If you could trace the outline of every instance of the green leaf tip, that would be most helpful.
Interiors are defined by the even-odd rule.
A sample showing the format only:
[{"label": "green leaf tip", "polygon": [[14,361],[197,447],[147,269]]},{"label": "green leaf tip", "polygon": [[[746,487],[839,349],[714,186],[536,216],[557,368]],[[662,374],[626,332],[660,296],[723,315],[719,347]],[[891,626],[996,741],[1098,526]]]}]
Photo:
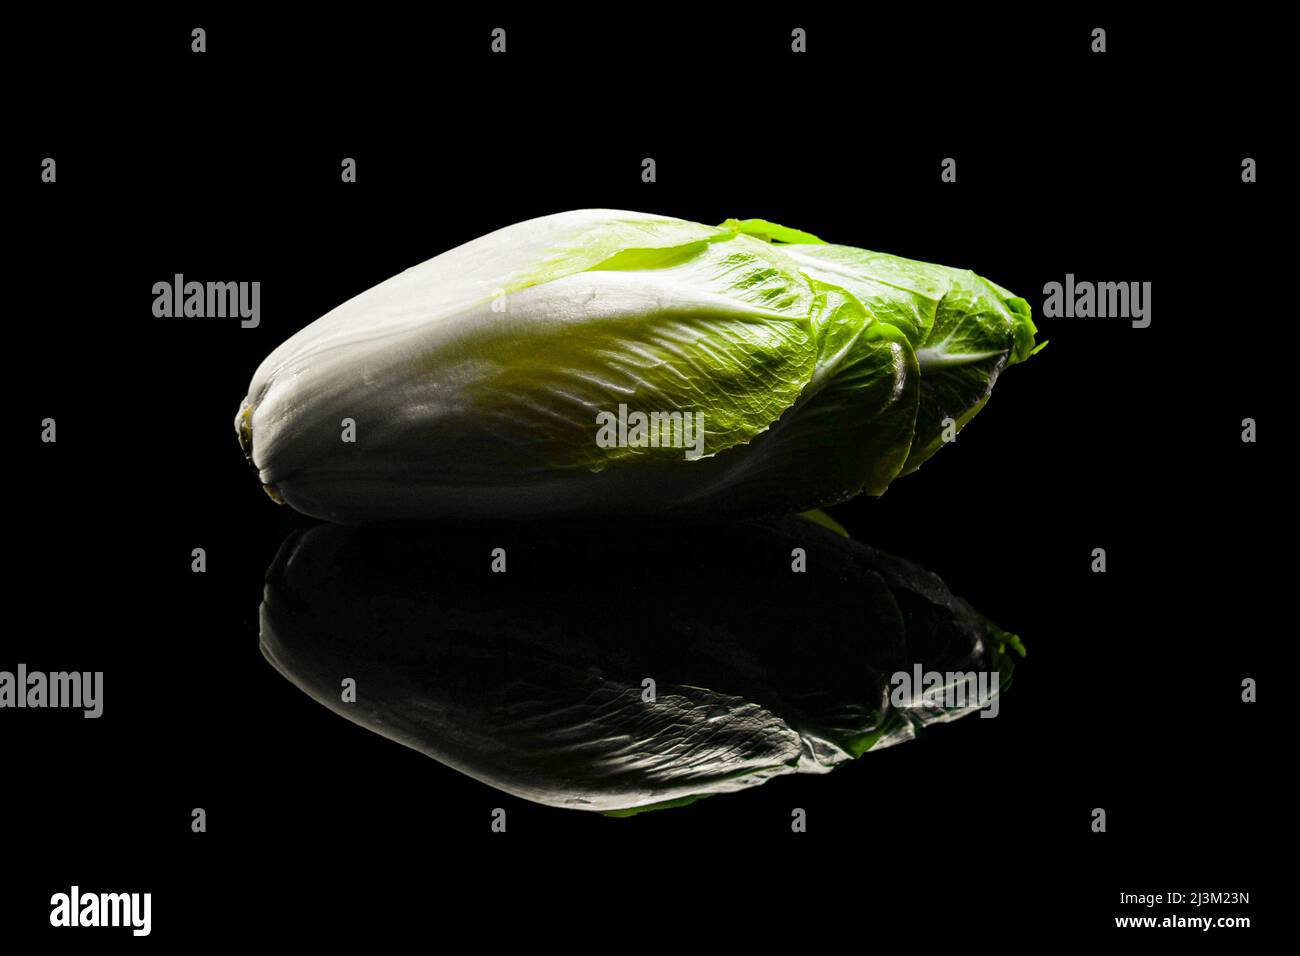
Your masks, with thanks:
[{"label": "green leaf tip", "polygon": [[735,233],[748,235],[768,242],[790,244],[826,244],[823,240],[812,234],[761,219],[754,218],[742,220],[730,218],[718,227]]},{"label": "green leaf tip", "polygon": [[1004,654],[1009,650],[1015,652],[1016,656],[1022,659],[1027,656],[1027,652],[1022,641],[1018,635],[1004,631],[988,622],[990,629],[990,636],[995,643],[997,652]]},{"label": "green leaf tip", "polygon": [[799,513],[799,517],[826,528],[846,539],[851,538],[849,532],[837,521],[823,510],[817,509]]}]

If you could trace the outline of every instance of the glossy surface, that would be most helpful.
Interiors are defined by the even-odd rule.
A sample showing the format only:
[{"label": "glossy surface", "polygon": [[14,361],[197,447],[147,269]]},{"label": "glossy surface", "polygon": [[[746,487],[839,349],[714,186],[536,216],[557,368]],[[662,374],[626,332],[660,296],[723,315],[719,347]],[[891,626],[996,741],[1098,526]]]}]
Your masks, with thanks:
[{"label": "glossy surface", "polygon": [[[976,703],[958,707],[914,696],[898,705],[892,675],[915,670],[996,672],[1005,691],[1018,641],[989,623],[927,571],[856,543],[801,517],[760,524],[708,527],[686,532],[422,535],[321,526],[288,539],[269,572],[260,623],[263,654],[288,680],[340,715],[515,796],[558,807],[619,812],[743,789],[787,773],[824,773],[865,752],[910,740],[918,727],[971,713]],[[792,572],[792,550],[802,548],[809,572]],[[356,702],[343,702],[341,688],[348,677],[356,682]]]}]

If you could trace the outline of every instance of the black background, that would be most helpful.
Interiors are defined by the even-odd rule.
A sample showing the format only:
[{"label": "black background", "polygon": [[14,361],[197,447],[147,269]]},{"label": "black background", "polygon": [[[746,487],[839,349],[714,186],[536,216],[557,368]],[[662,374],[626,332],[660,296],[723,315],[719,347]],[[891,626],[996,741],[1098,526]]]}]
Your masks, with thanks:
[{"label": "black background", "polygon": [[[0,668],[105,671],[105,712],[4,711],[5,933],[47,931],[51,892],[151,890],[155,940],[236,938],[255,927],[336,938],[403,925],[582,937],[595,925],[667,943],[686,921],[732,940],[774,927],[873,933],[999,939],[1022,932],[1113,933],[1119,891],[1249,890],[1251,906],[1213,910],[1263,919],[1268,856],[1278,850],[1275,647],[1287,541],[1279,478],[1266,461],[1283,428],[1268,397],[1288,283],[1275,247],[1281,173],[1269,160],[1281,114],[1267,24],[1143,24],[1109,13],[1069,19],[782,13],[735,15],[575,9],[560,16],[484,15],[285,23],[197,14],[170,20],[14,24],[10,190],[10,410],[19,436],[11,466],[10,609]],[[338,718],[294,689],[261,659],[256,632],[263,574],[285,534],[311,522],[271,505],[248,472],[231,425],[253,369],[276,344],[332,307],[405,268],[510,222],[582,206],[646,210],[708,223],[754,215],[813,232],[828,240],[973,269],[1029,299],[1048,349],[1010,372],[958,443],[884,495],[831,509],[858,539],[923,564],[1030,648],[997,721],[963,720],[819,778],[795,776],[679,810],[617,820],[520,802]],[[262,282],[262,323],[153,318],[151,285],[178,272],[192,278]],[[1042,287],[1070,272],[1089,281],[1152,281],[1153,324],[1041,317]],[[130,941],[126,930],[63,930],[83,945]],[[1109,28],[1109,53],[1088,53],[1092,26]],[[59,443],[40,444],[35,422],[57,419]],[[1262,703],[1240,703],[1242,678],[1259,679]],[[789,53],[791,27],[809,29],[809,53]],[[1241,183],[1242,157],[1259,160],[1261,183]],[[1260,421],[1261,443],[1240,442],[1243,417]],[[192,26],[208,28],[208,53],[189,52]],[[489,53],[489,31],[508,29],[508,54]],[[792,806],[808,810],[808,834],[789,832]],[[507,808],[509,833],[490,833],[491,808]],[[344,155],[358,160],[357,184],[338,181]],[[44,156],[58,160],[58,183],[38,181]],[[190,573],[191,548],[207,549],[208,573]],[[191,808],[207,809],[208,833],[190,832]],[[1108,833],[1090,832],[1091,808],[1107,809]],[[1107,549],[1108,573],[1090,573],[1092,548]],[[956,157],[958,182],[940,183],[939,165]],[[656,159],[658,182],[641,182],[642,158]]]}]

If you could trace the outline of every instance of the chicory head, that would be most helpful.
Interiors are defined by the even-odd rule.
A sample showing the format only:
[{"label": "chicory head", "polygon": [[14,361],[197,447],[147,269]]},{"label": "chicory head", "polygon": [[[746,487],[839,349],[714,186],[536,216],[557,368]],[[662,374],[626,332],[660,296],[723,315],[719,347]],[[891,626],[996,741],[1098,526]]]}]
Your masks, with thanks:
[{"label": "chicory head", "polygon": [[412,268],[346,302],[281,344],[257,369],[235,423],[240,440],[271,495],[308,514],[345,523],[595,515],[748,516],[797,512],[842,501],[858,493],[881,494],[897,476],[913,471],[982,409],[1000,372],[1033,353],[1035,327],[1026,301],[971,272],[823,242],[814,236],[761,220],[729,220],[717,227],[636,212],[583,209],[505,227]]}]

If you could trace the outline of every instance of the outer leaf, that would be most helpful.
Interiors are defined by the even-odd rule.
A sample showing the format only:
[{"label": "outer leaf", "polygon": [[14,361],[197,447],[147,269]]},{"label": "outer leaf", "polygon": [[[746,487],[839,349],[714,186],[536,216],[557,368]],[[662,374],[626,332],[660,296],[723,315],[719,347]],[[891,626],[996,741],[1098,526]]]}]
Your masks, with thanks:
[{"label": "outer leaf", "polygon": [[920,397],[914,437],[903,473],[911,472],[943,445],[944,419],[952,419],[958,431],[985,403],[1000,372],[1008,365],[1026,359],[1032,351],[1035,329],[1027,302],[973,273],[843,246],[811,245],[784,247],[809,279],[837,285],[854,295],[872,317],[900,329],[915,349],[920,376]]}]

